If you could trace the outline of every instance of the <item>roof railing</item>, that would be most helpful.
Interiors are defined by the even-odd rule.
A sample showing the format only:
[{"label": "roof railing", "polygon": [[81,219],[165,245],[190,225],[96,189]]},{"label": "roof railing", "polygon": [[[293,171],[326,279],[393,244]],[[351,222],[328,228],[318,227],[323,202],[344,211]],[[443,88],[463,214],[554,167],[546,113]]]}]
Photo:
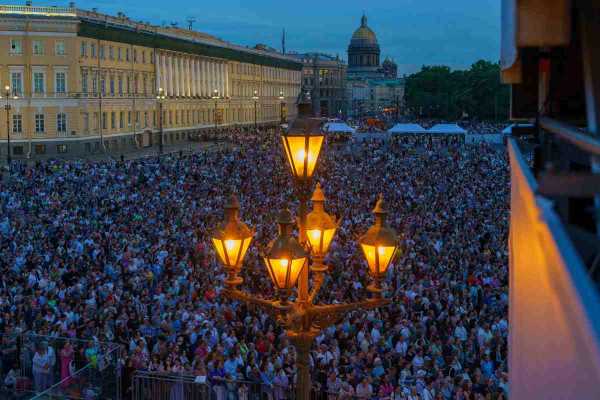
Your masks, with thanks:
[{"label": "roof railing", "polygon": [[596,138],[587,133],[586,133],[567,123],[548,117],[541,117],[539,120],[540,126],[545,130],[555,135],[560,139],[568,142],[582,150],[595,156],[600,156],[600,138]]}]

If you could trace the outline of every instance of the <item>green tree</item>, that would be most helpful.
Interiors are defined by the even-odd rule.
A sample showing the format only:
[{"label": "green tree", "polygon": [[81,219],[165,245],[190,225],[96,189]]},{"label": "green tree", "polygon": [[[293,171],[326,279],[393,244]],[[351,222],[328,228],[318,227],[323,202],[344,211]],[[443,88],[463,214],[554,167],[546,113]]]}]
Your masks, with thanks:
[{"label": "green tree", "polygon": [[498,64],[483,60],[479,60],[467,70],[458,70],[452,71],[448,66],[423,66],[420,71],[407,77],[405,95],[406,106],[413,115],[432,118],[441,118],[451,120],[460,118],[465,113],[472,117],[485,120],[498,119],[504,119],[508,118],[509,96],[509,87],[500,83],[500,69]]}]

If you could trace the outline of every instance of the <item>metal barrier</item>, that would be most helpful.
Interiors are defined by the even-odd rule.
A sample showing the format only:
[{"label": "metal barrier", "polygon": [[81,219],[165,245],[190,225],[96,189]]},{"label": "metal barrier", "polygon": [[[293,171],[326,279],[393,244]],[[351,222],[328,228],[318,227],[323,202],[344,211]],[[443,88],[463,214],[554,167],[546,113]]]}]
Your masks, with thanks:
[{"label": "metal barrier", "polygon": [[[1,378],[5,384],[2,390],[7,394],[36,398],[87,399],[121,400],[121,372],[119,367],[121,350],[121,346],[116,344],[77,339],[44,336],[25,333],[26,334],[4,335],[0,336],[0,349],[2,353]],[[8,385],[4,380],[10,376]],[[68,344],[72,350],[67,349]]]},{"label": "metal barrier", "polygon": [[132,381],[132,400],[210,400],[214,399],[221,400],[274,400],[295,399],[295,394],[292,384],[285,387],[274,385],[266,385],[259,382],[240,380],[231,380],[225,379],[218,383],[209,381],[207,377],[196,377],[192,375],[180,374],[156,373],[144,371],[137,371],[134,375]]}]

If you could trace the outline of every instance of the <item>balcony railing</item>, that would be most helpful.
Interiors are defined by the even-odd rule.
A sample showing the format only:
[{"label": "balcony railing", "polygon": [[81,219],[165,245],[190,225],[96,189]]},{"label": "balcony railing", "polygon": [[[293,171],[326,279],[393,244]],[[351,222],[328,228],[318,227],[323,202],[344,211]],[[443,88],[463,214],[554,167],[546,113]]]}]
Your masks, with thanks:
[{"label": "balcony railing", "polygon": [[0,5],[0,14],[16,14],[35,15],[54,16],[77,17],[76,8],[65,7],[45,6],[29,6],[7,5]]}]

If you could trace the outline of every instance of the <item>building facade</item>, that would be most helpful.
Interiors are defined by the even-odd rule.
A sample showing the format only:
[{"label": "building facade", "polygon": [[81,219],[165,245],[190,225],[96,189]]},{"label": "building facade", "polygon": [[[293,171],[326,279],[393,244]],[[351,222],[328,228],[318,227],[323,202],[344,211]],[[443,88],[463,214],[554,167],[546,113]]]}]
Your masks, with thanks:
[{"label": "building facade", "polygon": [[313,111],[316,116],[335,118],[340,118],[346,114],[346,101],[345,97],[346,91],[345,86],[347,65],[340,58],[321,53],[291,53],[287,55],[294,58],[302,63],[302,90],[311,93]]},{"label": "building facade", "polygon": [[365,116],[376,116],[383,113],[398,115],[403,111],[404,87],[404,79],[397,79],[397,64],[388,58],[380,66],[380,55],[381,51],[375,32],[367,25],[367,18],[364,14],[361,19],[361,24],[352,35],[348,48],[348,65],[346,85],[347,115],[354,118],[359,118]]},{"label": "building facade", "polygon": [[[201,131],[238,126],[254,126],[255,110],[258,125],[277,125],[284,118],[294,118],[296,113],[295,101],[300,91],[302,64],[292,58],[276,53],[233,45],[200,32],[136,23],[122,14],[111,16],[75,8],[16,6],[0,6],[0,50],[0,87],[9,86],[11,91],[9,119],[11,154],[14,158],[99,152],[108,150],[116,153],[158,144],[161,119],[164,144],[188,140]],[[7,154],[8,131],[4,127],[1,131],[0,149],[3,155]],[[164,94],[162,119],[158,114],[159,107],[157,96],[160,88]]]}]

